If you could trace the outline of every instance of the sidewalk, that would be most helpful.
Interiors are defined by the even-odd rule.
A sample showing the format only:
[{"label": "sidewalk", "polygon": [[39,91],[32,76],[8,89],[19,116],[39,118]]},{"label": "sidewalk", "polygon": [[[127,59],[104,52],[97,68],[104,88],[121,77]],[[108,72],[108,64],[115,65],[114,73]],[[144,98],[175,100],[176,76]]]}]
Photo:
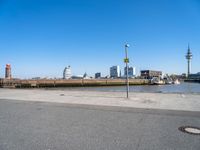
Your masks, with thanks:
[{"label": "sidewalk", "polygon": [[53,102],[61,103],[78,104],[96,105],[107,106],[117,106],[126,107],[156,109],[178,110],[189,111],[200,111],[200,95],[196,94],[174,94],[152,93],[130,93],[130,98],[126,99],[126,92],[105,92],[83,91],[69,91],[55,90],[33,89],[0,89],[0,99],[17,100],[30,101]]}]

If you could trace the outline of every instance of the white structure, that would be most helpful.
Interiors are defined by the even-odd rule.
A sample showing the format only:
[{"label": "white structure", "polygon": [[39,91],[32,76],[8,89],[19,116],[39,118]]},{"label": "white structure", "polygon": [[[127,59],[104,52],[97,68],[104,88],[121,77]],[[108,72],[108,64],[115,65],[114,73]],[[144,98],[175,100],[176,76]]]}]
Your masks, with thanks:
[{"label": "white structure", "polygon": [[91,77],[87,75],[86,71],[84,75],[83,74],[83,79],[91,79]]},{"label": "white structure", "polygon": [[63,79],[70,79],[72,76],[71,71],[71,67],[69,65],[67,68],[66,66],[63,72]]},{"label": "white structure", "polygon": [[113,66],[111,67],[110,68],[110,77],[112,78],[116,78],[121,77],[121,73],[120,68],[119,66]]},{"label": "white structure", "polygon": [[133,77],[136,77],[136,67],[133,67]]}]

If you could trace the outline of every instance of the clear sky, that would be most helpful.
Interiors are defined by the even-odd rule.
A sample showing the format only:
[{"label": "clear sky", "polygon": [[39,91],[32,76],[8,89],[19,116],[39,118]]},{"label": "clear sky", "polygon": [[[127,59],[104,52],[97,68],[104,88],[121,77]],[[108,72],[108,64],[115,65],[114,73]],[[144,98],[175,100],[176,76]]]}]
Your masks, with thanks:
[{"label": "clear sky", "polygon": [[123,57],[124,59],[124,45],[126,42],[130,44],[129,53],[130,61],[130,65],[135,66],[138,72],[142,69],[146,69],[161,70],[166,73],[186,73],[187,68],[185,56],[187,49],[188,41],[190,45],[193,55],[192,64],[192,73],[200,72],[200,0],[0,0],[0,77],[4,77],[5,64],[9,62],[12,66],[12,73],[14,77],[28,78],[37,76],[46,77],[62,77],[62,73],[65,66],[71,65],[73,74],[84,74],[84,71],[93,76],[95,72],[102,72],[103,76],[109,74],[109,67],[113,65],[119,65],[124,68]]}]

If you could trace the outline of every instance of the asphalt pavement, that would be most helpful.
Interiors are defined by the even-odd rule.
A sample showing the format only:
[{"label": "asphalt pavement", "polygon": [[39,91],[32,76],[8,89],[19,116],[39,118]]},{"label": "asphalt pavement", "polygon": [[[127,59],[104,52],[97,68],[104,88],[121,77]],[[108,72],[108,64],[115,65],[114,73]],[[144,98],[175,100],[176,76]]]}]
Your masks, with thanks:
[{"label": "asphalt pavement", "polygon": [[38,102],[10,100],[0,99],[0,150],[200,150],[200,135],[194,135],[185,133],[178,130],[179,127],[184,126],[193,126],[200,127],[200,112],[179,111],[151,109],[127,108],[106,106],[74,105],[58,103]]}]

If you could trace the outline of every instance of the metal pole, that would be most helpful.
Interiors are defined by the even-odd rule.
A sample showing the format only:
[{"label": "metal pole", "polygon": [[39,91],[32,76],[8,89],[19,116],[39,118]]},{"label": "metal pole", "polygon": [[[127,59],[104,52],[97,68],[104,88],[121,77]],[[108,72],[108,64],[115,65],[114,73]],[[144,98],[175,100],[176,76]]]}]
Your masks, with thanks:
[{"label": "metal pole", "polygon": [[127,88],[126,86],[127,92],[127,98],[129,98],[129,85],[128,72],[128,61],[129,63],[128,56],[128,52],[127,51],[129,50],[127,50],[129,46],[127,43],[125,46],[125,55],[126,59],[125,57],[126,62],[125,60],[126,66],[126,80]]},{"label": "metal pole", "polygon": [[187,77],[189,77],[190,71],[190,60],[188,58],[188,72]]}]

